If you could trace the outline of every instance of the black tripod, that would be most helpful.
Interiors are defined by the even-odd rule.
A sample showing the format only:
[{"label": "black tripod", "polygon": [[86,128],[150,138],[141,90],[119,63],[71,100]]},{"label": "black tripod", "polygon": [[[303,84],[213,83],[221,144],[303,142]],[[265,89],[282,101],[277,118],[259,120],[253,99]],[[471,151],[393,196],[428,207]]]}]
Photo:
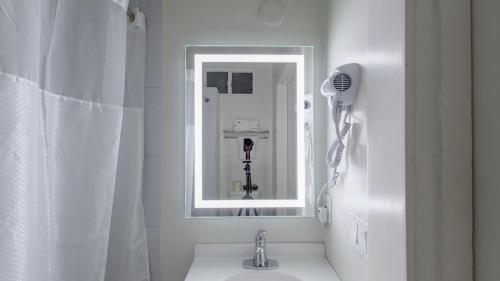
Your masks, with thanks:
[{"label": "black tripod", "polygon": [[[242,199],[245,200],[253,200],[253,197],[251,195],[252,191],[257,190],[258,186],[252,184],[251,173],[251,165],[250,167],[251,162],[250,158],[251,152],[252,149],[254,144],[252,140],[249,138],[245,138],[244,141],[243,149],[244,151],[246,156],[244,161],[243,162],[245,165],[244,169],[246,176],[246,183],[243,187],[246,193],[243,197]],[[246,208],[245,211],[246,216],[250,216],[250,209]],[[254,208],[253,209],[254,215],[258,217],[258,211]],[[239,209],[238,216],[241,216],[242,214],[243,209]]]}]

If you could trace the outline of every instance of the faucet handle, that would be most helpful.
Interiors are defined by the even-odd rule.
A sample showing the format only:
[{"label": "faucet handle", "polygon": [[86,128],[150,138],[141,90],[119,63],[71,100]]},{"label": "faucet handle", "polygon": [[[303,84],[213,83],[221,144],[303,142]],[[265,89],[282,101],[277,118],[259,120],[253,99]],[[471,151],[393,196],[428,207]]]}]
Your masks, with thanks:
[{"label": "faucet handle", "polygon": [[257,246],[258,244],[263,245],[265,244],[265,234],[268,233],[264,230],[258,230],[256,236],[255,241]]}]

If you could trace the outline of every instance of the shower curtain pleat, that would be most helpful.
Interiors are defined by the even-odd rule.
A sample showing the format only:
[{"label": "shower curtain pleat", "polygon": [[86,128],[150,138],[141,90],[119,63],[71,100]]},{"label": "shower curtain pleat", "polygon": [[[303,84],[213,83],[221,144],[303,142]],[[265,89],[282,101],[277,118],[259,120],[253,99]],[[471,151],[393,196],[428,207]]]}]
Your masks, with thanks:
[{"label": "shower curtain pleat", "polygon": [[123,116],[115,194],[114,198],[106,274],[105,281],[150,281],[147,242],[141,191],[142,187],[142,176],[144,152],[144,113],[143,109],[144,101],[145,38],[145,26],[143,14],[136,11],[136,22],[129,24],[127,40],[127,58],[125,100],[125,108]]},{"label": "shower curtain pleat", "polygon": [[[142,110],[124,107],[127,22],[125,11],[126,1],[96,0],[0,0],[0,242],[0,281],[77,281],[104,280],[109,260],[110,228],[120,221],[111,216],[122,198],[121,169],[133,174],[135,184],[141,179]],[[133,200],[135,229],[127,243],[135,243],[138,257],[146,256],[142,206],[138,202],[141,191],[133,190],[139,197]],[[138,150],[132,151],[130,156],[120,155],[128,144]],[[123,166],[121,160],[137,162]],[[142,267],[140,276],[148,275]]]}]

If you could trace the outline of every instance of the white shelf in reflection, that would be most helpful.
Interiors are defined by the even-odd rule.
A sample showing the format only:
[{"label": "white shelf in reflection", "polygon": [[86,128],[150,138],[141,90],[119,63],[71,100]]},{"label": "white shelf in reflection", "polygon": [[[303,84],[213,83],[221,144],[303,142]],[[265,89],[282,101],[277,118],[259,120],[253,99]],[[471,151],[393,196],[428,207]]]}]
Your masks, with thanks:
[{"label": "white shelf in reflection", "polygon": [[228,130],[224,130],[223,133],[224,134],[224,138],[230,138],[247,137],[251,137],[268,138],[270,133],[269,130],[249,131],[240,131]]}]

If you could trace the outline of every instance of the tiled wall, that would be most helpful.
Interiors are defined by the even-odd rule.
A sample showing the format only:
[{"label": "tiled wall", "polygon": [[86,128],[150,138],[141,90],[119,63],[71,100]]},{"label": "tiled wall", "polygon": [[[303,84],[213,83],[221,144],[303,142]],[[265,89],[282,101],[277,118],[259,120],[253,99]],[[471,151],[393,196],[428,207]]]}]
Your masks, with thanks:
[{"label": "tiled wall", "polygon": [[144,14],[146,18],[146,58],[145,81],[145,97],[144,101],[145,113],[145,150],[143,184],[143,200],[145,212],[151,273],[151,281],[160,281],[160,275],[159,263],[160,255],[160,223],[161,209],[160,168],[160,155],[161,151],[160,147],[161,137],[160,122],[162,113],[161,90],[162,35],[162,0],[131,0],[129,6],[132,8],[138,7]]}]

